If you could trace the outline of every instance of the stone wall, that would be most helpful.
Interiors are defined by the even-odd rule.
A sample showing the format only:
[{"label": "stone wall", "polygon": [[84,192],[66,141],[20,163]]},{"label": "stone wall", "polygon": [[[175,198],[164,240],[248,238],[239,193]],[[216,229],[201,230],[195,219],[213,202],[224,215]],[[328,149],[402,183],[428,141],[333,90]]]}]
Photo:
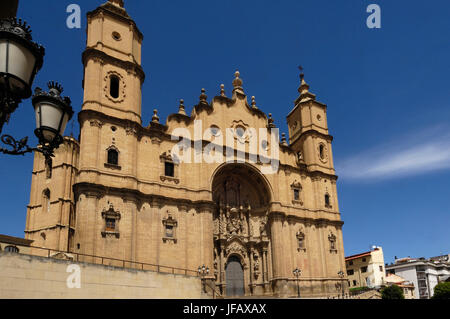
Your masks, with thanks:
[{"label": "stone wall", "polygon": [[[154,272],[84,263],[79,263],[63,260],[4,252],[0,252],[0,299],[11,298],[68,298],[73,299],[84,298],[91,299],[96,298],[100,299],[105,298],[135,299],[142,298],[164,298],[181,299],[208,298],[202,292],[201,280],[195,277],[173,274],[167,274]],[[81,288],[68,288],[67,279],[74,272],[67,272],[69,265],[78,265],[80,268]]]}]

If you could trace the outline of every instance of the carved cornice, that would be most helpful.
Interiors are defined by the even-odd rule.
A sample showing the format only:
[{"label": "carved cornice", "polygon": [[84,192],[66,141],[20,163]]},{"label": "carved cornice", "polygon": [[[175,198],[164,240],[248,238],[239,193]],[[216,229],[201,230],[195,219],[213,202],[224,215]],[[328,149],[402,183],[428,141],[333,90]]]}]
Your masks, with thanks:
[{"label": "carved cornice", "polygon": [[314,104],[323,108],[326,110],[327,109],[327,105],[318,101],[314,100],[315,101],[310,100],[298,103],[297,100],[296,100],[294,108],[290,111],[286,117],[288,118],[297,108],[304,107],[311,107],[313,103]]},{"label": "carved cornice", "polygon": [[128,61],[124,61],[117,58],[111,56],[105,53],[94,48],[87,48],[82,55],[82,59],[83,65],[86,65],[88,59],[96,59],[101,62],[106,62],[124,69],[126,70],[130,70],[133,72],[135,72],[143,84],[145,78],[145,74],[142,67],[136,63]]},{"label": "carved cornice", "polygon": [[[167,131],[168,127],[164,125],[160,124],[156,126],[143,127],[139,122],[134,121],[111,116],[101,112],[93,110],[81,110],[78,114],[78,120],[81,127],[84,121],[90,121],[88,122],[96,121],[102,124],[106,122],[120,126],[137,136],[146,136],[150,137],[157,136],[163,138],[167,140],[171,140],[171,135],[163,132]],[[156,122],[151,124],[157,124]]]},{"label": "carved cornice", "polygon": [[53,225],[49,226],[45,226],[37,229],[27,229],[23,231],[26,233],[37,233],[35,232],[45,231],[57,228],[62,228],[60,229],[69,228],[73,228],[68,225],[58,224],[60,223]]},{"label": "carved cornice", "polygon": [[338,177],[337,175],[330,174],[320,171],[308,171],[309,178],[310,177],[319,179],[322,178],[327,178],[331,180],[332,181],[337,181]]},{"label": "carved cornice", "polygon": [[154,203],[172,202],[177,205],[184,205],[190,207],[194,206],[205,205],[210,208],[215,207],[215,203],[213,201],[205,200],[191,200],[184,198],[176,198],[153,194],[146,194],[134,189],[121,188],[113,187],[109,187],[99,184],[83,182],[84,183],[77,183],[73,185],[73,189],[75,197],[78,201],[78,197],[82,194],[86,194],[87,193],[95,197],[103,197],[107,195],[111,195],[121,197],[125,195],[134,197],[138,200],[143,203],[148,203],[151,205]]},{"label": "carved cornice", "polygon": [[282,212],[274,211],[268,213],[269,220],[276,220],[292,222],[297,222],[306,224],[308,223],[317,227],[335,226],[336,227],[341,228],[344,222],[340,220],[331,220],[323,218],[318,218],[302,217]]},{"label": "carved cornice", "polygon": [[[75,174],[78,172],[78,168],[72,164],[66,163],[60,163],[62,164],[52,166],[52,170],[55,171],[55,169],[60,168],[69,168],[73,169]],[[32,171],[32,174],[36,175],[40,173],[45,173],[46,171],[45,167],[44,169],[43,169]]]},{"label": "carved cornice", "polygon": [[308,129],[310,130],[303,131],[299,136],[295,138],[295,142],[302,140],[305,137],[310,135],[322,138],[327,141],[332,142],[334,138],[333,137],[333,136],[328,134],[324,134],[318,131],[313,129]]}]

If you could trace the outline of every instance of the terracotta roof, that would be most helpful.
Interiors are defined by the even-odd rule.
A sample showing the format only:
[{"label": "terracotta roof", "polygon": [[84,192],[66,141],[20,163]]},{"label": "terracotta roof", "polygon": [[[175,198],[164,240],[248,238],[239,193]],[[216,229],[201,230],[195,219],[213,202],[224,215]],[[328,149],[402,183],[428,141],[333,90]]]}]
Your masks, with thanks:
[{"label": "terracotta roof", "polygon": [[[372,251],[367,252],[362,253],[354,255],[353,255],[346,257],[345,258],[346,262],[348,260],[350,260],[366,256],[370,256]],[[374,251],[379,249],[377,248],[375,249],[374,250]]]},{"label": "terracotta roof", "polygon": [[414,285],[402,277],[394,274],[388,274],[385,279],[385,280],[387,283],[391,283],[403,288],[414,288]]}]

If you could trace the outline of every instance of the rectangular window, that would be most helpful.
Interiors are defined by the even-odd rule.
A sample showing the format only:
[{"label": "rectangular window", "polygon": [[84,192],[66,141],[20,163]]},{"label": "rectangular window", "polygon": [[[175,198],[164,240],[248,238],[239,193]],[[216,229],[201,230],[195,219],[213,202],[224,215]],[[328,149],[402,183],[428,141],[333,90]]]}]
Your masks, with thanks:
[{"label": "rectangular window", "polygon": [[111,218],[106,218],[106,231],[114,231],[115,229],[115,219]]},{"label": "rectangular window", "polygon": [[165,162],[165,176],[172,177],[174,177],[174,164],[170,162]]},{"label": "rectangular window", "polygon": [[365,267],[361,267],[361,272],[363,273],[367,272],[367,266],[363,266]]},{"label": "rectangular window", "polygon": [[118,165],[118,151],[114,149],[109,149],[108,152],[108,159],[107,157],[108,164],[114,165]]},{"label": "rectangular window", "polygon": [[356,286],[357,285],[357,281],[355,280],[353,280],[353,286]]},{"label": "rectangular window", "polygon": [[379,266],[380,272],[383,272],[383,266]]},{"label": "rectangular window", "polygon": [[353,275],[354,274],[354,270],[353,269],[349,269],[348,271],[347,269],[347,275]]},{"label": "rectangular window", "polygon": [[353,261],[349,261],[349,265],[353,265]]},{"label": "rectangular window", "polygon": [[297,200],[297,202],[300,198],[299,193],[300,195],[300,193],[299,189],[294,189],[294,200]]},{"label": "rectangular window", "polygon": [[366,258],[362,258],[362,262],[366,262]]}]

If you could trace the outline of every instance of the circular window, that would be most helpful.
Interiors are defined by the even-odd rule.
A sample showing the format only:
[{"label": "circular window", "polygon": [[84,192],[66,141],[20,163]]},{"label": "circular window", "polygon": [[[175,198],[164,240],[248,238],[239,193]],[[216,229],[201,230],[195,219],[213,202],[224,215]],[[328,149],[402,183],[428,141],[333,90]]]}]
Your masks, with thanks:
[{"label": "circular window", "polygon": [[245,130],[246,131],[244,127],[240,126],[237,126],[235,130],[236,134],[239,138],[243,138],[245,134]]},{"label": "circular window", "polygon": [[121,39],[121,35],[117,32],[113,32],[112,35],[113,39],[117,41],[120,41]]},{"label": "circular window", "polygon": [[263,150],[268,150],[268,144],[267,140],[263,140],[261,143],[261,146]]},{"label": "circular window", "polygon": [[112,126],[111,129],[114,133],[117,129],[115,126]]},{"label": "circular window", "polygon": [[220,133],[220,128],[214,125],[210,127],[210,131],[212,135],[213,136],[218,137],[216,136],[220,136],[221,132]]}]

